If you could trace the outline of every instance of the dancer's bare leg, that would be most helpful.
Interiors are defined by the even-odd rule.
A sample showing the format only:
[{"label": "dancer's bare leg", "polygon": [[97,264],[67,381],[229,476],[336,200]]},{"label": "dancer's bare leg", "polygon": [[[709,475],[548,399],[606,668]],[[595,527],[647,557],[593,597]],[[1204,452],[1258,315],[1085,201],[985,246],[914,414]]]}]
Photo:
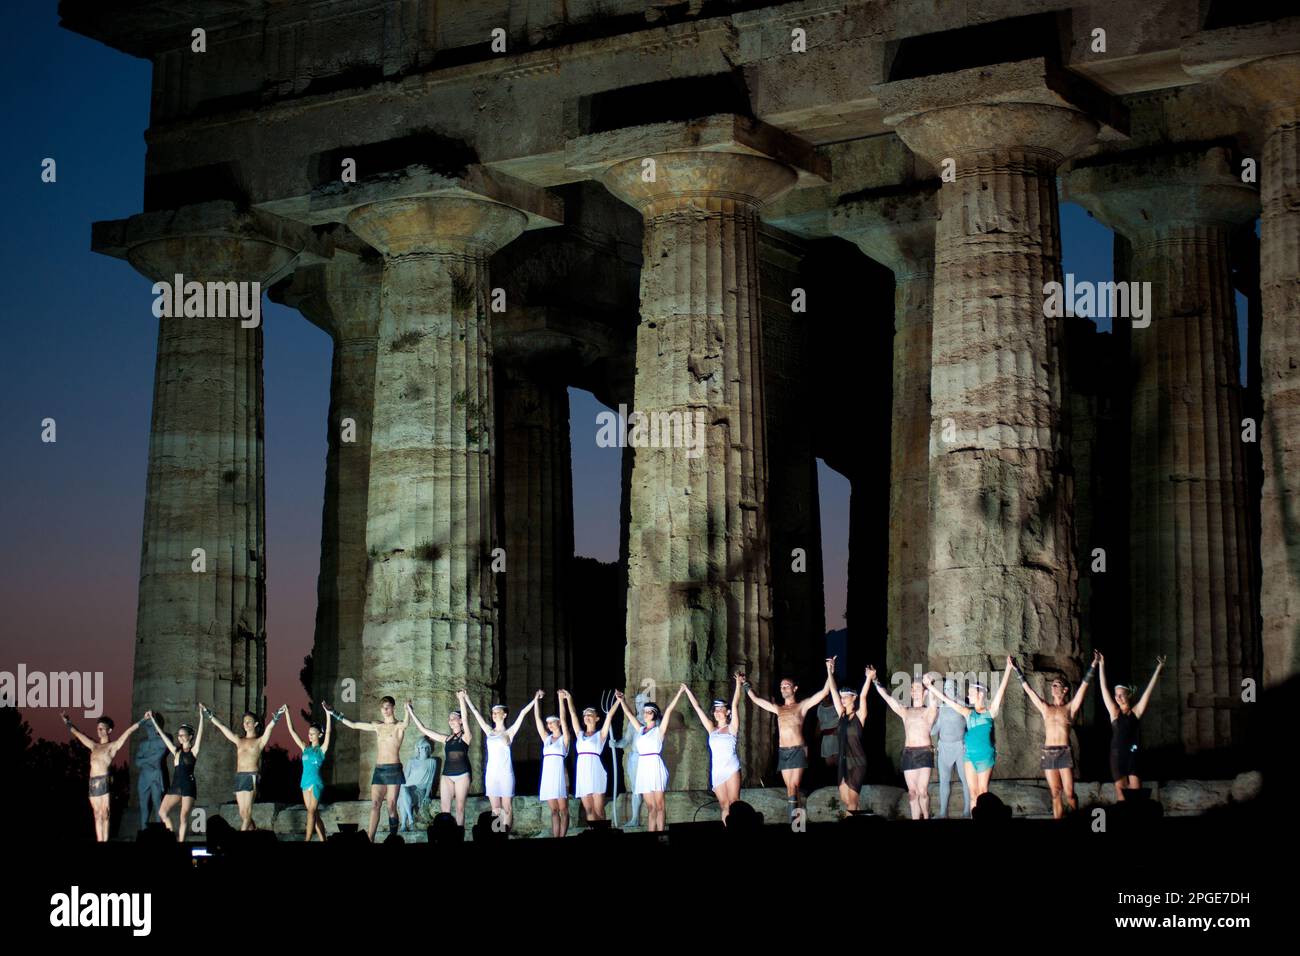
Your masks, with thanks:
[{"label": "dancer's bare leg", "polygon": [[382,785],[372,784],[371,789],[371,807],[368,830],[368,837],[373,843],[378,825],[382,806],[383,807],[386,788]]}]

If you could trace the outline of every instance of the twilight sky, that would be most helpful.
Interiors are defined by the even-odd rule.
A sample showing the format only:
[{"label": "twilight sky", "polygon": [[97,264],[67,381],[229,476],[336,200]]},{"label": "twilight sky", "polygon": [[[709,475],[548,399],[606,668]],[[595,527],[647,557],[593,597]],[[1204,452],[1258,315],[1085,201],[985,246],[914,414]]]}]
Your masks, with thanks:
[{"label": "twilight sky", "polygon": [[[19,0],[0,39],[0,98],[7,135],[0,146],[7,216],[0,243],[7,287],[0,318],[6,337],[0,359],[0,570],[0,669],[103,671],[107,712],[122,726],[135,716],[128,713],[156,333],[149,282],[125,263],[90,253],[90,223],[141,212],[151,65],[57,28],[55,3]],[[296,676],[311,643],[315,606],[331,353],[328,337],[291,311],[264,301],[265,359],[269,702],[298,708],[307,702]],[[572,392],[576,552],[608,561],[617,557],[619,451],[595,447],[597,402],[588,393]],[[849,484],[819,462],[828,629],[844,625]],[[1062,209],[1065,268],[1079,279],[1109,279],[1111,272],[1111,234],[1074,205]],[[64,738],[55,710],[25,713],[38,736]],[[57,161],[57,183],[41,183],[41,161],[48,156]],[[49,416],[57,422],[57,443],[40,442],[41,421]]]}]

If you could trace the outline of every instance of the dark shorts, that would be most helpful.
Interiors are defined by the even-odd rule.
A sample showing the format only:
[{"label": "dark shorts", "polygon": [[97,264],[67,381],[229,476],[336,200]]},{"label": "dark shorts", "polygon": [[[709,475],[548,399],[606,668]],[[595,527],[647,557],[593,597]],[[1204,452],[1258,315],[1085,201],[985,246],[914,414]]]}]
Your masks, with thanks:
[{"label": "dark shorts", "polygon": [[259,774],[252,772],[237,772],[235,776],[235,785],[234,790],[236,793],[243,792],[256,792],[258,779]]},{"label": "dark shorts", "polygon": [[780,747],[778,757],[778,770],[782,771],[787,770],[806,769],[808,765],[807,760],[807,746],[797,747]]},{"label": "dark shorts", "polygon": [[89,778],[89,795],[93,797],[108,795],[110,791],[108,774],[107,775],[93,776]]},{"label": "dark shorts", "polygon": [[389,764],[377,764],[374,769],[371,782],[372,786],[405,785],[405,780],[401,764],[396,762]]},{"label": "dark shorts", "polygon": [[1041,752],[1040,769],[1047,770],[1054,770],[1073,769],[1072,753],[1068,745],[1060,746],[1044,746]]},{"label": "dark shorts", "polygon": [[841,757],[837,764],[838,778],[839,783],[846,784],[854,791],[858,791],[863,787],[867,767],[865,758]]},{"label": "dark shorts", "polygon": [[190,778],[173,780],[172,784],[167,790],[167,794],[184,797],[196,798],[197,794],[196,785],[194,780]]},{"label": "dark shorts", "polygon": [[1111,780],[1119,780],[1138,775],[1138,754],[1136,750],[1121,751],[1111,750],[1110,754]]},{"label": "dark shorts", "polygon": [[901,770],[905,771],[921,769],[934,769],[935,761],[933,749],[927,746],[918,746],[916,747],[905,747],[902,752],[901,765]]}]

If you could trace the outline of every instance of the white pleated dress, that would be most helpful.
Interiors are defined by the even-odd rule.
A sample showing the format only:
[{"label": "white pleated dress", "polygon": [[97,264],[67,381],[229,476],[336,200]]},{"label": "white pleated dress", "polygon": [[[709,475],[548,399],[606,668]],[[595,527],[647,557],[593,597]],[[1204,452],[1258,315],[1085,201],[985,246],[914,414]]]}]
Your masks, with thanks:
[{"label": "white pleated dress", "polygon": [[485,794],[490,797],[514,797],[515,779],[509,742],[505,734],[490,734],[486,736],[487,756],[485,771]]},{"label": "white pleated dress", "polygon": [[545,740],[543,744],[541,781],[539,791],[539,800],[544,802],[555,799],[567,799],[567,769],[564,761],[569,749],[562,734],[553,740]]},{"label": "white pleated dress", "polygon": [[641,732],[636,738],[636,747],[638,758],[634,789],[635,794],[665,791],[669,780],[669,774],[665,763],[662,758],[662,728],[657,725],[655,727]]},{"label": "white pleated dress", "polygon": [[737,754],[737,736],[723,730],[714,730],[709,733],[708,741],[711,754],[711,785],[715,789],[741,769]]},{"label": "white pleated dress", "polygon": [[607,774],[601,758],[606,742],[599,731],[589,737],[578,733],[576,744],[577,755],[575,796],[579,798],[593,794],[602,794],[606,792],[608,783]]}]

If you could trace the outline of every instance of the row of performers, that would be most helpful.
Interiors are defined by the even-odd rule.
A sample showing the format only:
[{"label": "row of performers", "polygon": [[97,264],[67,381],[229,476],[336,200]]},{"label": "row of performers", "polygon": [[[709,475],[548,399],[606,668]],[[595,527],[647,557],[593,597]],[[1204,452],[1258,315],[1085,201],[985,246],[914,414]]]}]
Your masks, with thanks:
[{"label": "row of performers", "polygon": [[[1011,656],[995,693],[981,683],[968,684],[965,701],[954,699],[952,682],[941,690],[928,675],[911,683],[909,705],[896,700],[868,666],[861,691],[836,687],[834,657],[826,660],[827,680],[818,692],[801,700],[793,680],[781,680],[779,702],[757,697],[743,673],[736,673],[732,701],[714,700],[707,713],[684,682],[665,709],[648,700],[637,715],[620,691],[604,714],[590,706],[579,715],[568,691],[558,690],[559,713],[542,719],[538,708],[545,695],[540,689],[510,724],[506,706],[494,703],[486,720],[462,689],[457,695],[461,707],[449,714],[446,734],[425,727],[407,700],[403,719],[397,720],[395,699],[384,696],[377,721],[353,721],[324,704],[325,722],[308,726],[306,742],[298,734],[283,704],[259,735],[256,715],[245,713],[237,735],[200,702],[198,731],[184,723],[171,740],[150,712],[145,713],[172,756],[172,781],[158,809],[159,819],[182,840],[197,792],[194,769],[200,751],[204,724],[209,722],[237,748],[235,792],[243,830],[254,828],[252,813],[262,753],[281,717],[302,754],[301,788],[307,815],[305,839],[326,838],[318,808],[324,785],[320,771],[329,750],[334,723],[376,735],[376,761],[371,782],[372,805],[367,835],[373,840],[386,805],[390,832],[398,829],[397,798],[405,781],[398,753],[411,723],[421,734],[445,747],[440,792],[442,812],[452,812],[463,827],[472,769],[469,750],[474,739],[467,712],[485,735],[487,756],[483,782],[495,816],[511,827],[515,780],[510,747],[530,711],[543,747],[539,799],[550,805],[552,834],[565,836],[569,822],[567,756],[577,742],[574,790],[588,820],[604,820],[607,777],[602,759],[614,714],[622,710],[630,725],[629,769],[634,795],[646,804],[648,830],[664,830],[669,771],[662,757],[664,728],[685,695],[708,735],[712,784],[724,822],[740,793],[741,769],[737,751],[738,717],[742,693],[757,707],[777,716],[780,768],[792,816],[796,811],[808,753],[802,730],[807,712],[829,698],[838,714],[836,771],[843,810],[856,812],[866,769],[864,729],[872,686],[906,728],[902,764],[913,819],[929,818],[929,780],[936,763],[931,734],[939,728],[939,759],[962,766],[968,807],[987,791],[997,756],[992,731],[1013,674],[1044,721],[1045,734],[1040,763],[1051,790],[1055,817],[1076,806],[1069,729],[1098,670],[1103,699],[1112,724],[1111,765],[1117,800],[1139,784],[1139,725],[1165,662],[1161,657],[1142,695],[1134,701],[1134,687],[1108,685],[1103,657],[1099,652],[1074,694],[1063,677],[1053,678],[1045,696],[1035,691]],[[108,770],[117,752],[140,725],[138,721],[113,740],[113,720],[101,717],[92,740],[63,715],[71,734],[90,750],[90,798],[98,840],[108,839],[109,809]],[[180,810],[177,825],[171,823],[172,810]]]}]

